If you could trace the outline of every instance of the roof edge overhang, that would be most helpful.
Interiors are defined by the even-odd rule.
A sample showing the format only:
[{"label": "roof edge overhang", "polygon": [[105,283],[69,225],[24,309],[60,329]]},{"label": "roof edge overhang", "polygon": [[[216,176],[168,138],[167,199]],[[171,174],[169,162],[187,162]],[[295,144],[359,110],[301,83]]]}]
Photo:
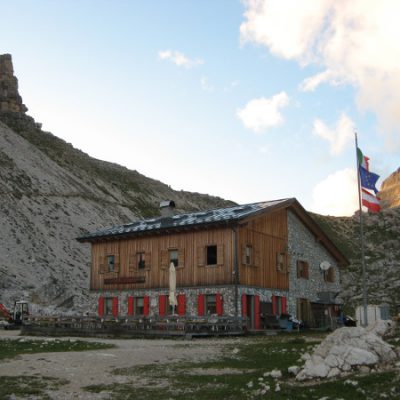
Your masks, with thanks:
[{"label": "roof edge overhang", "polygon": [[108,235],[98,236],[84,236],[76,238],[77,241],[81,243],[89,242],[91,243],[98,242],[102,242],[108,240],[122,240],[130,238],[142,237],[147,236],[157,236],[165,234],[174,233],[182,233],[186,232],[210,229],[217,228],[228,228],[236,226],[239,220],[233,220],[231,221],[218,221],[210,223],[210,222],[193,225],[181,226],[172,226],[150,230],[138,232],[125,233]]}]

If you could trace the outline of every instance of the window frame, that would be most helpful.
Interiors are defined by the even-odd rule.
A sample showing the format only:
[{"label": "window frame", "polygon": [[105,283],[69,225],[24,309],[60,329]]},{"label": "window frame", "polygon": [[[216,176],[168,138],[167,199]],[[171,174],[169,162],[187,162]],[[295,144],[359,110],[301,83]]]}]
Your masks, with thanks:
[{"label": "window frame", "polygon": [[[205,245],[205,265],[209,267],[216,267],[218,264],[218,246],[215,244]],[[215,254],[209,254],[209,249],[211,249],[211,248],[215,249]],[[215,259],[215,262],[213,263],[209,262],[209,257]]]},{"label": "window frame", "polygon": [[[214,293],[210,294],[208,294],[204,295],[204,299],[205,305],[204,310],[206,315],[217,315],[217,295]],[[214,310],[214,312],[211,312],[210,309],[211,307],[211,310]],[[213,300],[213,301],[210,300],[214,299]]]},{"label": "window frame", "polygon": [[310,270],[309,264],[307,261],[303,260],[297,260],[296,267],[297,275],[297,279],[304,279],[308,280],[309,278],[309,268]]},{"label": "window frame", "polygon": [[281,273],[288,273],[289,271],[289,260],[288,255],[286,251],[278,251],[276,254],[276,270]]},{"label": "window frame", "polygon": [[106,317],[113,316],[113,307],[114,297],[104,297],[104,301],[103,299],[104,305],[104,311],[103,315]]},{"label": "window frame", "polygon": [[[173,262],[175,268],[179,268],[179,252],[178,248],[172,248],[168,249],[168,268],[172,261],[172,264]],[[173,258],[171,257],[173,253],[176,253],[176,258]]]},{"label": "window frame", "polygon": [[144,270],[147,268],[146,263],[146,253],[143,251],[138,251],[140,252],[136,252],[136,269],[139,271]]},{"label": "window frame", "polygon": [[327,283],[334,283],[335,281],[335,274],[334,267],[332,266],[326,271],[324,271],[324,281]]},{"label": "window frame", "polygon": [[[106,256],[107,262],[107,271],[105,272],[117,272],[115,271],[115,267],[116,261],[115,263],[116,258],[114,254],[110,254]],[[112,265],[112,269],[111,267]]]},{"label": "window frame", "polygon": [[[134,298],[134,315],[137,316],[144,316],[144,296],[139,296]],[[143,304],[139,306],[139,301],[143,302],[141,303]],[[142,312],[139,312],[141,308]]]},{"label": "window frame", "polygon": [[246,244],[244,250],[244,257],[245,265],[254,265],[254,250],[252,245],[248,244]]}]

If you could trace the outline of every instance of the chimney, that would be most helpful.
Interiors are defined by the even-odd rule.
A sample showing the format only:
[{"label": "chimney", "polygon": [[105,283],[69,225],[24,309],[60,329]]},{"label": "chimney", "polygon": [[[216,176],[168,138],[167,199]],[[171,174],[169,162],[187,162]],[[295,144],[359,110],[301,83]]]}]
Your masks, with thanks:
[{"label": "chimney", "polygon": [[164,217],[170,217],[174,215],[175,206],[175,202],[172,200],[167,200],[160,202],[160,208],[161,216]]}]

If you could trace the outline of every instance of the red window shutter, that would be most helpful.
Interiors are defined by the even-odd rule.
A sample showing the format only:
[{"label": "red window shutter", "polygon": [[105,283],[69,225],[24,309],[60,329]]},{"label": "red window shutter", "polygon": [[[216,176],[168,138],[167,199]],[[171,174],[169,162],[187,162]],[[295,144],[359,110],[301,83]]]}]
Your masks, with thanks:
[{"label": "red window shutter", "polygon": [[147,316],[149,315],[149,296],[144,296],[143,302],[144,310],[144,315]]},{"label": "red window shutter", "polygon": [[186,301],[185,294],[180,294],[177,296],[177,300],[178,304],[177,309],[178,315],[182,316],[185,315],[186,311],[185,309]]},{"label": "red window shutter", "polygon": [[203,294],[199,294],[198,297],[198,316],[204,316],[204,296]]},{"label": "red window shutter", "polygon": [[257,294],[255,297],[254,295],[254,325],[255,329],[260,329],[260,298]]},{"label": "red window shutter", "polygon": [[282,314],[286,314],[287,312],[287,301],[286,297],[282,297]]},{"label": "red window shutter", "polygon": [[104,313],[104,299],[103,297],[99,297],[98,302],[98,315],[101,317],[103,317]]},{"label": "red window shutter", "polygon": [[112,308],[113,315],[114,317],[118,317],[118,297],[114,297],[113,299]]},{"label": "red window shutter", "polygon": [[223,314],[223,299],[221,294],[216,294],[216,311],[218,316],[222,316]]},{"label": "red window shutter", "polygon": [[276,296],[272,296],[272,311],[273,315],[276,315],[277,313],[277,301]]},{"label": "red window shutter", "polygon": [[134,298],[132,296],[128,296],[128,315],[132,316],[133,314],[134,316]]},{"label": "red window shutter", "polygon": [[159,315],[161,316],[165,316],[166,314],[166,306],[167,296],[165,295],[160,295],[159,298]]},{"label": "red window shutter", "polygon": [[246,294],[242,294],[242,315],[243,317],[247,317],[247,298]]}]

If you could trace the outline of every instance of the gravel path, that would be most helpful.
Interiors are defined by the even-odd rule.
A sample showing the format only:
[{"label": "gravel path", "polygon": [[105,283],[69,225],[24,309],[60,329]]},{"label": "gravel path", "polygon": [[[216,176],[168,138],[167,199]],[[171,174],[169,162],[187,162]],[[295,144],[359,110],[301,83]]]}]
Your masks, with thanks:
[{"label": "gravel path", "polygon": [[[13,359],[0,361],[0,376],[25,376],[30,375],[45,376],[66,379],[70,382],[61,388],[62,391],[48,393],[54,399],[108,399],[107,393],[94,394],[83,391],[82,387],[89,385],[120,383],[127,383],[133,381],[135,377],[115,375],[111,374],[112,370],[119,368],[125,368],[156,363],[170,363],[178,361],[205,361],[219,356],[224,346],[228,344],[237,343],[239,339],[235,338],[223,339],[199,339],[190,341],[161,339],[133,339],[129,340],[92,338],[79,338],[79,340],[114,344],[117,348],[78,352],[52,353],[41,353],[20,355]],[[18,331],[0,331],[0,340],[9,339],[20,339]],[[23,337],[29,339],[47,339],[39,337]],[[57,338],[61,340],[68,340],[72,338]]]}]

